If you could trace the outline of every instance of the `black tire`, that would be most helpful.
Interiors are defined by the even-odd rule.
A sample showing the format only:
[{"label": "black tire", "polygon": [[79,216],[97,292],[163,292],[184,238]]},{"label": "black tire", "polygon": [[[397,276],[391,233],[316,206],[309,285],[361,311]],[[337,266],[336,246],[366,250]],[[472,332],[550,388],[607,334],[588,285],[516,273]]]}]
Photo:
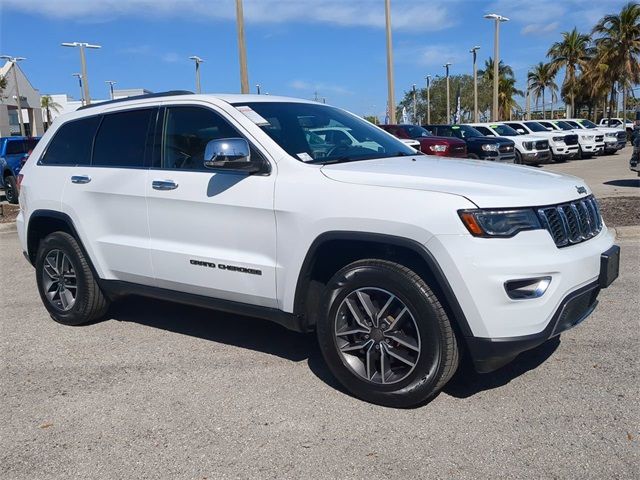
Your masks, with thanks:
[{"label": "black tire", "polygon": [[[320,314],[317,327],[317,335],[321,351],[330,370],[340,383],[355,396],[372,403],[397,408],[408,408],[422,405],[435,396],[456,372],[459,362],[459,350],[456,336],[446,312],[436,296],[422,278],[410,269],[399,264],[383,260],[367,259],[354,262],[337,272],[327,285],[320,307]],[[393,295],[405,305],[415,325],[415,334],[420,340],[420,351],[410,372],[400,380],[394,383],[374,382],[355,372],[346,362],[337,344],[336,330],[341,307],[346,297],[359,290],[359,289],[379,289]]]},{"label": "black tire", "polygon": [[480,158],[475,154],[471,153],[470,152],[467,156],[468,159],[476,159],[476,160]]},{"label": "black tire", "polygon": [[[109,302],[100,289],[82,250],[74,237],[65,232],[54,232],[41,241],[38,250],[35,265],[37,283],[40,296],[52,319],[59,323],[66,325],[78,325],[98,320],[106,314]],[[67,310],[55,305],[45,294],[45,263],[47,256],[57,251],[62,252],[68,259],[75,274],[76,297],[72,307]]]},{"label": "black tire", "polygon": [[9,175],[4,178],[4,182],[5,196],[8,203],[13,204],[18,204],[19,192],[16,180],[13,175]]},{"label": "black tire", "polygon": [[582,150],[580,146],[578,150],[578,151],[575,157],[575,159],[579,160],[584,158],[584,155]]},{"label": "black tire", "polygon": [[523,164],[522,156],[520,152],[517,150],[515,150],[515,158],[514,163],[519,165]]}]

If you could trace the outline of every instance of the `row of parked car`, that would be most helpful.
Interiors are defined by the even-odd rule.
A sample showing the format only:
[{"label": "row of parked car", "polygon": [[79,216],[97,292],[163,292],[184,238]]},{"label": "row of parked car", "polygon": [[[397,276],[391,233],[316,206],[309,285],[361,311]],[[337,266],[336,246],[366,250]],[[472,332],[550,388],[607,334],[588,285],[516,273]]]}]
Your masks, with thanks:
[{"label": "row of parked car", "polygon": [[625,146],[627,139],[627,132],[622,128],[600,126],[586,119],[568,119],[566,120],[516,121],[446,125],[435,124],[419,126],[407,124],[379,126],[408,144],[426,154],[453,157],[463,157],[509,163],[536,165],[544,163],[564,161],[576,158],[586,158],[594,155],[614,153]]}]

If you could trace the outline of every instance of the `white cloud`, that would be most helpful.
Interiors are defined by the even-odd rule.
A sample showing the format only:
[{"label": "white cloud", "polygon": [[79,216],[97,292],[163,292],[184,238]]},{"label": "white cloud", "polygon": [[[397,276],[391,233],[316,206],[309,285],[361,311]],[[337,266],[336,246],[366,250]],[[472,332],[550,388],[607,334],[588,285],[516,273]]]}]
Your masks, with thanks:
[{"label": "white cloud", "polygon": [[[125,16],[151,17],[162,18],[179,16],[190,19],[212,19],[235,20],[235,0],[219,0],[215,2],[207,0],[0,0],[5,8],[62,19],[71,19],[87,21],[110,19]],[[383,28],[385,24],[383,1],[371,0],[244,0],[244,12],[247,23],[275,23],[298,22],[331,24],[341,26],[355,26]],[[436,31],[450,27],[455,23],[449,13],[448,7],[452,1],[438,0],[427,2],[419,0],[403,0],[392,4],[392,21],[395,29],[420,31]]]},{"label": "white cloud", "polygon": [[529,24],[524,27],[520,32],[524,35],[546,35],[557,31],[559,26],[559,22],[553,22],[546,24]]},{"label": "white cloud", "polygon": [[408,63],[423,66],[441,66],[448,62],[455,64],[467,60],[467,55],[465,50],[449,45],[432,45],[427,46],[399,45],[395,49],[395,59],[400,63]]},{"label": "white cloud", "polygon": [[334,84],[329,84],[321,82],[311,82],[299,79],[296,79],[289,82],[288,86],[294,90],[312,92],[316,91],[321,94],[331,93],[341,95],[349,95],[353,93],[350,90],[343,86]]}]

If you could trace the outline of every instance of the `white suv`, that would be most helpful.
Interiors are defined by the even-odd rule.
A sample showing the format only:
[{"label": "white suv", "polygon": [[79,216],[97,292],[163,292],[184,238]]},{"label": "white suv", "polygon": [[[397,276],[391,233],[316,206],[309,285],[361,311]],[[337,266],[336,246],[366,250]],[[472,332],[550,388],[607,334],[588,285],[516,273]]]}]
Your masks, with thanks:
[{"label": "white suv", "polygon": [[578,135],[578,143],[579,147],[577,157],[579,159],[587,158],[604,152],[605,144],[604,137],[604,133],[597,130],[593,130],[589,131],[575,127],[565,121],[559,120],[552,120],[548,121],[537,121],[551,132],[557,132],[574,133]]},{"label": "white suv", "polygon": [[599,126],[587,119],[567,119],[566,122],[578,130],[584,130],[592,132],[599,132],[604,134],[604,143],[605,141],[604,153],[613,153],[625,147],[627,142],[627,134],[624,129],[603,126]]},{"label": "white suv", "polygon": [[[26,257],[34,265],[40,297],[55,321],[75,326],[107,315],[109,302],[125,293],[149,296],[264,318],[301,332],[316,331],[322,353],[333,374],[352,393],[371,402],[398,407],[416,406],[433,397],[455,373],[464,350],[480,372],[491,371],[585,319],[594,309],[598,292],[616,279],[620,252],[599,213],[597,202],[581,179],[519,166],[422,156],[389,134],[351,113],[326,105],[297,99],[252,95],[198,95],[170,92],[91,105],[56,119],[22,169],[18,232]],[[308,131],[328,126],[347,128],[362,145],[310,144]]]},{"label": "white suv", "polygon": [[541,136],[537,136],[529,134],[520,134],[512,128],[504,124],[492,123],[475,123],[468,124],[486,136],[503,137],[508,138],[514,142],[515,146],[515,164],[523,164],[538,165],[542,163],[547,163],[552,161],[548,139]]},{"label": "white suv", "polygon": [[542,136],[548,140],[553,159],[556,161],[565,161],[576,157],[579,149],[578,140],[578,135],[573,134],[549,132],[546,128],[536,121],[508,121],[503,123],[509,126],[521,134],[529,134]]}]

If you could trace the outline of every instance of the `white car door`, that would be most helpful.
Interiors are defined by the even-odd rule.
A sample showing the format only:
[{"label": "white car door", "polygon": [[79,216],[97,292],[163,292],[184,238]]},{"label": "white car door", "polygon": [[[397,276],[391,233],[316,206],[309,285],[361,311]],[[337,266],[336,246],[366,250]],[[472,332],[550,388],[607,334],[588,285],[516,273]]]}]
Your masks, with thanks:
[{"label": "white car door", "polygon": [[[252,175],[236,172],[206,169],[203,163],[205,146],[210,140],[228,138],[244,138],[238,127],[221,112],[205,105],[168,105],[163,109],[156,142],[157,150],[147,183],[151,257],[158,287],[227,300],[263,306],[273,307],[277,306],[275,287],[276,249],[276,229],[274,207],[275,170],[269,170],[270,165],[264,157],[266,172]],[[256,148],[252,147],[252,159],[263,157]]]},{"label": "white car door", "polygon": [[[62,195],[62,210],[70,216],[100,276],[105,279],[126,281],[153,286],[154,280],[149,249],[149,234],[145,193],[148,162],[152,152],[146,147],[151,145],[152,136],[158,111],[158,107],[147,107],[109,113],[81,120],[94,122],[97,133],[89,138],[93,145],[90,165],[77,165],[69,174]],[[82,141],[79,137],[74,141]]]}]

